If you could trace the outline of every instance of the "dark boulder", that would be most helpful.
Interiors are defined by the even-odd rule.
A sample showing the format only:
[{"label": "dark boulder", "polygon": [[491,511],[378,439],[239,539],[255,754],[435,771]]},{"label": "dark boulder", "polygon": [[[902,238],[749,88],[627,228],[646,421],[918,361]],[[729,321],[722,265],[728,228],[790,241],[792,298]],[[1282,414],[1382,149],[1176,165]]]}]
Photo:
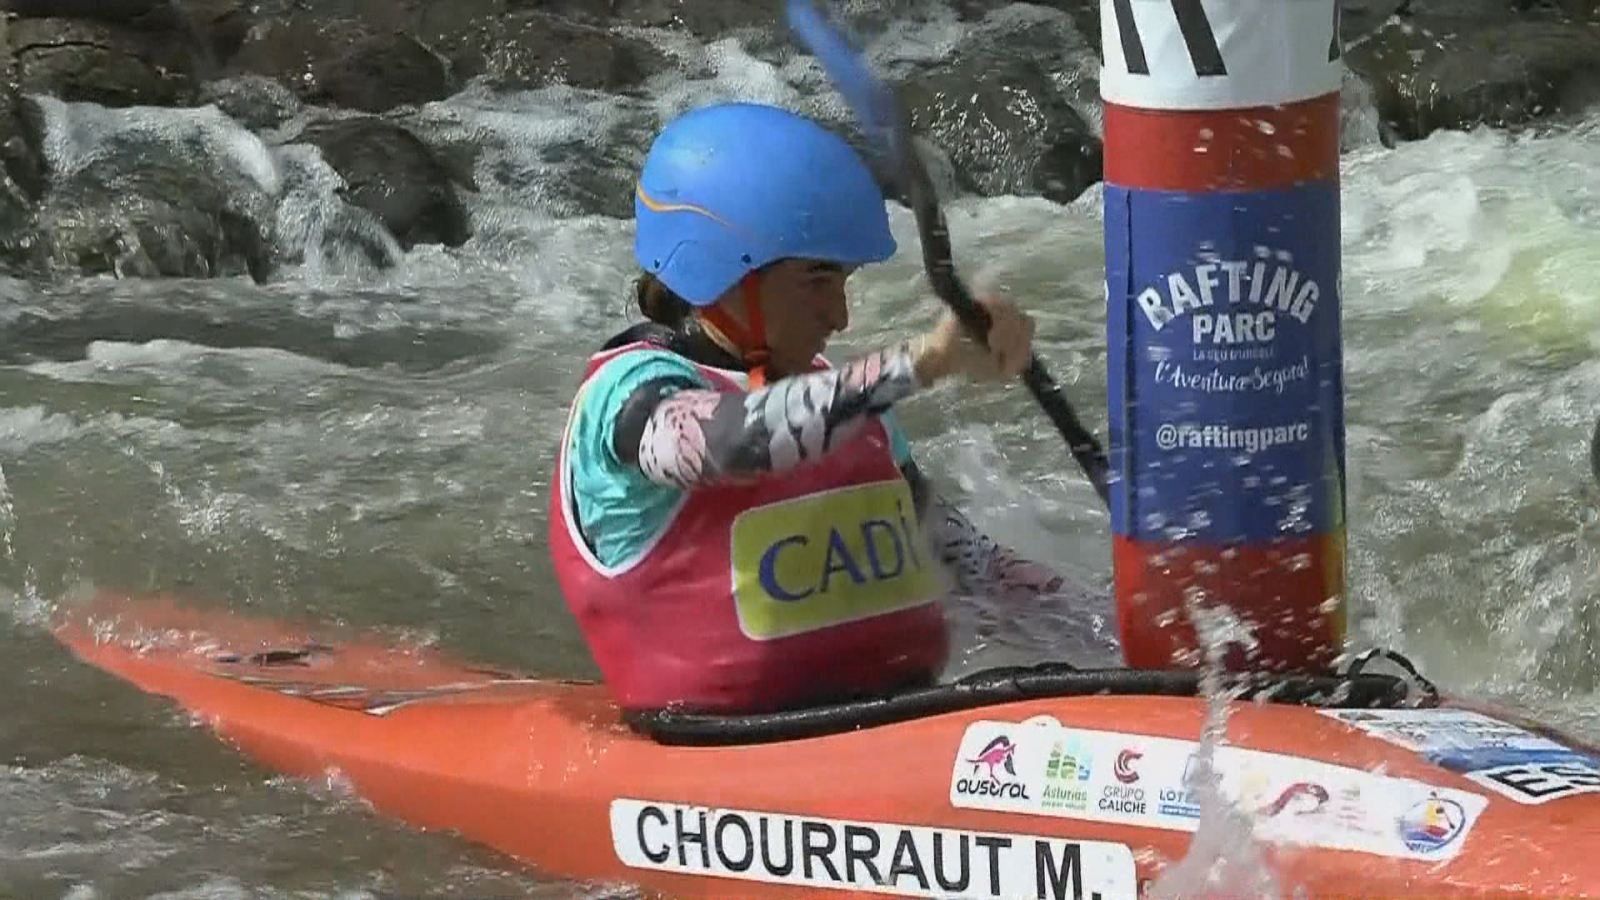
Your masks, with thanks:
[{"label": "dark boulder", "polygon": [[1102,143],[1079,109],[1097,104],[1097,85],[1084,75],[1082,63],[1086,49],[1069,18],[1055,11],[1006,9],[990,15],[972,30],[948,62],[905,76],[898,89],[907,106],[913,129],[945,152],[954,167],[958,185],[984,195],[1013,194],[1069,202],[1102,178]]},{"label": "dark boulder", "polygon": [[323,105],[375,113],[382,112],[404,105],[416,105],[445,98],[455,93],[459,86],[446,61],[410,35],[392,31],[362,37],[354,42],[345,53],[313,62],[310,70],[314,87],[310,92],[310,101]]},{"label": "dark boulder", "polygon": [[47,187],[46,162],[41,148],[43,131],[42,116],[36,104],[9,88],[0,91],[0,237],[0,263],[15,269],[27,258],[36,239],[35,209]]},{"label": "dark boulder", "polygon": [[1584,112],[1600,93],[1600,26],[1565,21],[1559,12],[1536,8],[1518,16],[1495,12],[1498,2],[1479,0],[1461,5],[1437,4],[1439,12],[1417,11],[1418,0],[1413,0],[1412,11],[1386,24],[1347,51],[1346,63],[1372,85],[1376,106],[1384,123],[1403,139],[1419,139],[1438,129],[1464,129],[1476,126],[1519,127],[1540,120]]},{"label": "dark boulder", "polygon": [[50,160],[50,188],[38,210],[41,237],[34,258],[52,270],[143,277],[215,277],[247,273],[260,281],[268,277],[274,265],[270,234],[278,183],[262,145],[215,109],[204,107],[181,111],[111,110],[48,99],[47,119],[58,124],[73,122],[93,136]]},{"label": "dark boulder", "polygon": [[191,103],[196,89],[196,49],[188,40],[175,40],[170,33],[135,29],[128,26],[88,20],[53,18],[21,18],[10,24],[8,37],[19,86],[26,93],[47,94],[64,100],[92,102],[111,107],[139,105],[177,106]]},{"label": "dark boulder", "polygon": [[344,197],[348,203],[372,212],[388,229],[404,250],[420,244],[462,245],[470,236],[470,223],[448,169],[411,130],[378,118],[360,117],[321,123],[308,127],[295,141],[316,145],[326,161],[345,181]]},{"label": "dark boulder", "polygon": [[465,28],[439,34],[439,47],[465,79],[480,77],[493,89],[522,90],[558,83],[577,88],[617,92],[634,88],[667,66],[666,57],[646,41],[599,26],[578,22],[540,12],[522,12],[504,16],[474,20]]},{"label": "dark boulder", "polygon": [[240,75],[208,82],[202,86],[198,98],[201,103],[215,105],[231,118],[253,132],[264,132],[281,127],[303,108],[299,98],[278,81],[258,75]]},{"label": "dark boulder", "polygon": [[252,22],[251,8],[247,0],[6,0],[10,10],[22,19],[74,19],[100,23],[157,36],[169,44],[169,49],[179,49],[192,55],[191,74],[202,80],[215,75],[221,62],[237,51]]}]

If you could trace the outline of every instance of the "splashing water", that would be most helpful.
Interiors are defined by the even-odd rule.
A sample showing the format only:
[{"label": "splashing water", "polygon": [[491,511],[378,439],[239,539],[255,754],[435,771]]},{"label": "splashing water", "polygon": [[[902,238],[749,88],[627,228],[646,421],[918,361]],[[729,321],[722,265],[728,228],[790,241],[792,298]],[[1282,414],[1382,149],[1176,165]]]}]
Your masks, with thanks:
[{"label": "splashing water", "polygon": [[1200,818],[1187,854],[1152,881],[1145,896],[1146,900],[1288,900],[1261,845],[1255,838],[1254,817],[1223,794],[1214,763],[1217,747],[1225,745],[1230,706],[1241,698],[1246,687],[1228,688],[1223,680],[1225,656],[1233,646],[1254,650],[1257,641],[1249,625],[1222,605],[1209,602],[1203,590],[1192,588],[1185,592],[1185,610],[1194,626],[1202,657],[1201,694],[1207,698],[1207,716],[1186,786],[1199,797]]}]

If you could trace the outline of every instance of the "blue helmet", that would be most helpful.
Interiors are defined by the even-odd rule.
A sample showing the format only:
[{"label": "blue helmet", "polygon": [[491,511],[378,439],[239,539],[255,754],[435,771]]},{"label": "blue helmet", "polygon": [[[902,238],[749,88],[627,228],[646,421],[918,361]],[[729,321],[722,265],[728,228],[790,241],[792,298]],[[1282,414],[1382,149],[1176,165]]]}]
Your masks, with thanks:
[{"label": "blue helmet", "polygon": [[887,260],[896,251],[881,190],[862,158],[843,140],[809,119],[775,107],[740,102],[699,108],[677,117],[658,135],[647,156],[637,185],[635,254],[641,266],[681,298],[696,306],[708,306],[749,272],[784,258],[809,258],[851,265]]}]

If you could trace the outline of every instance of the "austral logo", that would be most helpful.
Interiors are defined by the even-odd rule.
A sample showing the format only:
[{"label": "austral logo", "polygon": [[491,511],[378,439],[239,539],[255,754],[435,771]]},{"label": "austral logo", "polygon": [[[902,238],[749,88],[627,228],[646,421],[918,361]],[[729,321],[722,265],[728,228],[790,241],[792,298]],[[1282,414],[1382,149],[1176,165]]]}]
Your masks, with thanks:
[{"label": "austral logo", "polygon": [[971,773],[957,780],[956,790],[958,794],[982,797],[987,796],[1026,801],[1031,799],[1023,782],[1018,779],[1014,757],[1016,746],[1006,734],[994,738],[975,756],[964,761],[971,766]]}]

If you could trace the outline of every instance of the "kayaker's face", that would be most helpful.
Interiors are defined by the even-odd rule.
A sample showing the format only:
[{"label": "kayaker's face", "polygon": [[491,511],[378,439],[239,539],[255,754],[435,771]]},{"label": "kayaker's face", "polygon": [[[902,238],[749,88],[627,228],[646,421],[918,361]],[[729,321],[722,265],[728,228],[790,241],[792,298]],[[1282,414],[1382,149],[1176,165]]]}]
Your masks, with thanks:
[{"label": "kayaker's face", "polygon": [[773,367],[786,374],[809,371],[814,356],[823,352],[830,337],[848,327],[849,315],[844,284],[853,270],[831,263],[808,260],[786,260],[770,267],[762,274],[760,296]]}]

